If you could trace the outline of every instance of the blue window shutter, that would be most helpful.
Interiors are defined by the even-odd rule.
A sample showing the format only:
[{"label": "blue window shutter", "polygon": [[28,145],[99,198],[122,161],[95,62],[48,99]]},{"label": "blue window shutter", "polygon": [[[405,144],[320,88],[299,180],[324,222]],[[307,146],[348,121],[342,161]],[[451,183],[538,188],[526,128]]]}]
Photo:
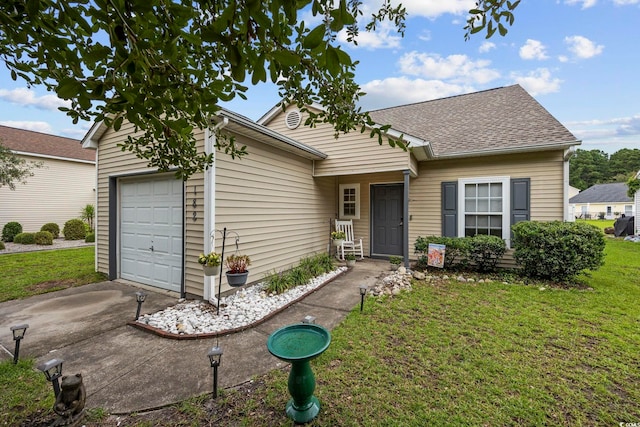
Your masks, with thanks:
[{"label": "blue window shutter", "polygon": [[512,226],[521,221],[526,221],[530,220],[530,178],[518,178],[516,179],[511,179],[511,218],[510,225]]},{"label": "blue window shutter", "polygon": [[442,236],[447,237],[457,237],[457,181],[453,181],[449,182],[442,182],[441,187],[442,193],[441,197],[442,201]]}]

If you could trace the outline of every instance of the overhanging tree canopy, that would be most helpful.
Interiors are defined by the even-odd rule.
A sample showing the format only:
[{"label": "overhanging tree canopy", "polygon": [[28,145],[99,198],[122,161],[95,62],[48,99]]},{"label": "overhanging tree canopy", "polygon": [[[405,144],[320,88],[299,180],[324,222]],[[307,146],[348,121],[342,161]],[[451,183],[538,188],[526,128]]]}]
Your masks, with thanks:
[{"label": "overhanging tree canopy", "polygon": [[[333,124],[336,134],[373,125],[371,118],[356,105],[362,92],[354,80],[357,63],[339,46],[336,35],[345,30],[350,43],[356,43],[363,19],[362,2],[357,0],[168,0],[145,1],[123,0],[6,0],[0,8],[0,56],[10,70],[13,80],[21,78],[29,85],[43,85],[71,103],[71,108],[62,108],[75,120],[103,120],[117,131],[125,118],[141,133],[125,141],[121,147],[149,161],[149,165],[164,171],[176,166],[183,180],[211,164],[214,156],[197,151],[193,130],[207,128],[219,102],[245,96],[247,85],[270,81],[277,84],[283,100],[303,107],[316,102],[326,107],[320,114],[309,113],[308,125],[326,122]],[[513,22],[512,12],[520,1],[479,0],[470,12],[465,38],[486,29],[489,38],[497,29],[502,36]],[[362,29],[369,32],[385,19],[393,22],[400,33],[404,30],[405,8],[385,0],[379,10],[367,20]],[[244,155],[246,151],[231,139],[218,138],[216,147],[235,157]],[[299,20],[303,10],[323,19],[321,24],[311,27]],[[370,131],[381,141],[385,126]]]}]

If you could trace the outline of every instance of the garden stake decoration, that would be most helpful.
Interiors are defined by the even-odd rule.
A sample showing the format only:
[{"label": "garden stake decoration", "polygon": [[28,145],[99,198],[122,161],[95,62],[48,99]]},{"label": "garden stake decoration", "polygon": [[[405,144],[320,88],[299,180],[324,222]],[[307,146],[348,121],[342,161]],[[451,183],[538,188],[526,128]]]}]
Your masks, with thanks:
[{"label": "garden stake decoration", "polygon": [[24,337],[26,330],[29,326],[28,324],[21,324],[19,325],[11,326],[10,329],[12,332],[14,342],[15,340],[15,345],[13,361],[14,364],[17,364],[19,357],[20,342]]}]

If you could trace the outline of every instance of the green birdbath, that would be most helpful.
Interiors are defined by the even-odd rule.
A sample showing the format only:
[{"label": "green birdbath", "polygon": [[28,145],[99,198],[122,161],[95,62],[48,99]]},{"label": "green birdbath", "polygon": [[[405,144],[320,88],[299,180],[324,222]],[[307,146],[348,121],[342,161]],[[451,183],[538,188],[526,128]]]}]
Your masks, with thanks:
[{"label": "green birdbath", "polygon": [[310,360],[318,356],[327,349],[331,341],[331,334],[323,327],[315,324],[302,323],[285,326],[277,330],[270,335],[267,341],[267,346],[270,353],[281,360],[292,364],[288,380],[288,390],[292,397],[286,405],[286,415],[297,423],[307,423],[318,415],[320,408],[320,402],[313,394],[315,387],[315,378],[310,366]]}]

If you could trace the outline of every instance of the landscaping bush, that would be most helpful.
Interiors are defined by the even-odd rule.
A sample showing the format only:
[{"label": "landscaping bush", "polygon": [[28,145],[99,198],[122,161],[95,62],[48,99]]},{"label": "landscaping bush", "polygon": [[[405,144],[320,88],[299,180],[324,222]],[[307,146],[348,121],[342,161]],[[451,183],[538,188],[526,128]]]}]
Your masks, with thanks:
[{"label": "landscaping bush", "polygon": [[445,255],[445,261],[444,268],[449,269],[458,269],[465,268],[468,264],[468,257],[470,246],[470,239],[466,238],[452,237],[441,237],[435,236],[421,237],[419,236],[414,244],[414,253],[419,255],[416,269],[427,269],[427,253],[429,244],[441,244],[446,246]]},{"label": "landscaping bush", "polygon": [[0,250],[5,250],[6,248],[4,242],[3,243],[0,239]]},{"label": "landscaping bush", "polygon": [[95,241],[95,233],[92,232],[92,233],[87,234],[85,238],[85,242],[88,243],[94,243]]},{"label": "landscaping bush", "polygon": [[2,241],[6,242],[10,242],[14,241],[14,238],[17,234],[22,233],[23,229],[21,224],[17,222],[10,222],[5,224],[2,231]]},{"label": "landscaping bush", "polygon": [[54,239],[55,239],[59,238],[60,232],[60,230],[58,224],[54,223],[48,223],[42,226],[40,231],[47,231],[51,233]]},{"label": "landscaping bush", "polygon": [[517,263],[521,266],[523,275],[533,278],[539,278],[566,282],[585,270],[597,270],[604,262],[604,251],[605,245],[604,236],[598,228],[587,223],[577,222],[573,223],[556,221],[550,222],[522,221],[512,227],[513,235],[514,257]]},{"label": "landscaping bush", "polygon": [[469,239],[469,250],[468,255],[469,259],[473,265],[474,269],[480,272],[487,272],[494,271],[498,263],[506,251],[506,244],[502,238],[496,236],[484,235],[477,235]]},{"label": "landscaping bush", "polygon": [[40,231],[34,234],[34,243],[38,245],[52,245],[53,243],[53,235],[51,232],[47,231]]},{"label": "landscaping bush", "polygon": [[35,237],[34,233],[23,232],[23,233],[16,234],[13,239],[14,243],[25,244],[34,244],[35,242]]},{"label": "landscaping bush", "polygon": [[80,240],[85,239],[86,236],[85,225],[83,221],[79,219],[71,219],[65,223],[63,230],[65,240]]}]

